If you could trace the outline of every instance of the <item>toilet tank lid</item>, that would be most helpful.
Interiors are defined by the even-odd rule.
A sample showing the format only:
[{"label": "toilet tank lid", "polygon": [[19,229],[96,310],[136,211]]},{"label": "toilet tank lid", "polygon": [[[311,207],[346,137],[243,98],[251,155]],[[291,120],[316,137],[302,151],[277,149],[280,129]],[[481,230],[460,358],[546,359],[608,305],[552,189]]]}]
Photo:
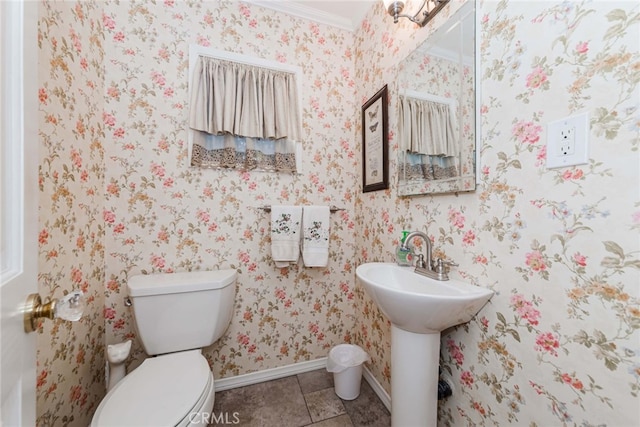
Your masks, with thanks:
[{"label": "toilet tank lid", "polygon": [[235,282],[237,275],[237,271],[230,269],[225,269],[221,270],[185,272],[177,273],[169,273],[142,275],[135,275],[130,277],[127,283],[128,291],[128,295],[132,297],[201,291],[219,289],[223,288]]}]

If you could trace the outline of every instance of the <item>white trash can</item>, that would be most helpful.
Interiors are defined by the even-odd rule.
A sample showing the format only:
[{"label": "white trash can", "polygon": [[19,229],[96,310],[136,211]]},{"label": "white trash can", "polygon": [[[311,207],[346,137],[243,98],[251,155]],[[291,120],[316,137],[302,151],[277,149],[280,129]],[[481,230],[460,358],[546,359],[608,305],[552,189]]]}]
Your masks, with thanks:
[{"label": "white trash can", "polygon": [[340,344],[331,349],[327,362],[327,371],[334,373],[334,384],[335,392],[341,399],[348,400],[354,400],[359,396],[362,373],[362,364],[369,360],[369,356],[360,346],[349,344]]}]

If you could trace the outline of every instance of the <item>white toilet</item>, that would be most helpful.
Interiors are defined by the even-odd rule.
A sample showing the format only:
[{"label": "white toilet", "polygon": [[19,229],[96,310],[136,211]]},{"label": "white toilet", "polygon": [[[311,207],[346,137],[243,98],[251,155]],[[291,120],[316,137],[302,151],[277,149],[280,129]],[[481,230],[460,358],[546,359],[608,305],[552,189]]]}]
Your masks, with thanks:
[{"label": "white toilet", "polygon": [[132,276],[128,282],[128,294],[132,303],[136,330],[145,351],[149,356],[140,366],[122,379],[104,398],[94,414],[91,425],[96,427],[115,426],[185,426],[208,425],[211,420],[214,401],[214,379],[210,368],[201,350],[217,341],[229,326],[234,309],[236,270],[231,270],[210,271]]}]

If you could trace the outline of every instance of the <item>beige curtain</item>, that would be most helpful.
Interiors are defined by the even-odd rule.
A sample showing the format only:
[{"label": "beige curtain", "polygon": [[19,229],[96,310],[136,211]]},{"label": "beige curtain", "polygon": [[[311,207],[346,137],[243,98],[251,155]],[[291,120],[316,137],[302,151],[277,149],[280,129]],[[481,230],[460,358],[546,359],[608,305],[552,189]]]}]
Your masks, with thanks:
[{"label": "beige curtain", "polygon": [[399,105],[398,136],[404,157],[401,161],[399,166],[401,179],[411,180],[416,179],[434,180],[451,178],[458,176],[457,160],[459,153],[459,147],[455,117],[450,108],[449,104],[400,96]]},{"label": "beige curtain", "polygon": [[454,115],[448,104],[405,97],[401,95],[399,105],[400,116],[399,125],[399,136],[403,144],[403,148],[415,153],[433,156],[458,156],[459,148],[458,139],[455,132]]},{"label": "beige curtain", "polygon": [[294,74],[207,57],[199,56],[196,63],[191,94],[189,125],[193,132],[191,165],[202,167],[229,167],[243,169],[254,169],[295,171],[295,146],[301,135],[297,92]]}]

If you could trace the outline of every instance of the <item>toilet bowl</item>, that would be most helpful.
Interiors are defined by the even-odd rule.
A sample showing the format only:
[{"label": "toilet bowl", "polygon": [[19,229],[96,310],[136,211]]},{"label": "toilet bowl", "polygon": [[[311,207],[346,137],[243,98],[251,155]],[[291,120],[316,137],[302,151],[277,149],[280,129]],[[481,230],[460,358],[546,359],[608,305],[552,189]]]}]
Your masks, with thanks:
[{"label": "toilet bowl", "polygon": [[128,375],[113,388],[101,402],[94,415],[91,426],[111,426],[115,427],[132,426],[189,426],[206,425],[213,408],[214,398],[214,380],[207,361],[197,349],[192,351],[175,353],[146,359],[142,365]]},{"label": "toilet bowl", "polygon": [[228,327],[233,311],[237,273],[233,270],[132,276],[127,284],[133,308],[136,330],[146,353],[150,356],[136,369],[127,375],[110,390],[97,408],[91,423],[91,427],[122,426],[206,426],[211,419],[215,395],[214,379],[208,363],[200,350],[219,339]]}]

